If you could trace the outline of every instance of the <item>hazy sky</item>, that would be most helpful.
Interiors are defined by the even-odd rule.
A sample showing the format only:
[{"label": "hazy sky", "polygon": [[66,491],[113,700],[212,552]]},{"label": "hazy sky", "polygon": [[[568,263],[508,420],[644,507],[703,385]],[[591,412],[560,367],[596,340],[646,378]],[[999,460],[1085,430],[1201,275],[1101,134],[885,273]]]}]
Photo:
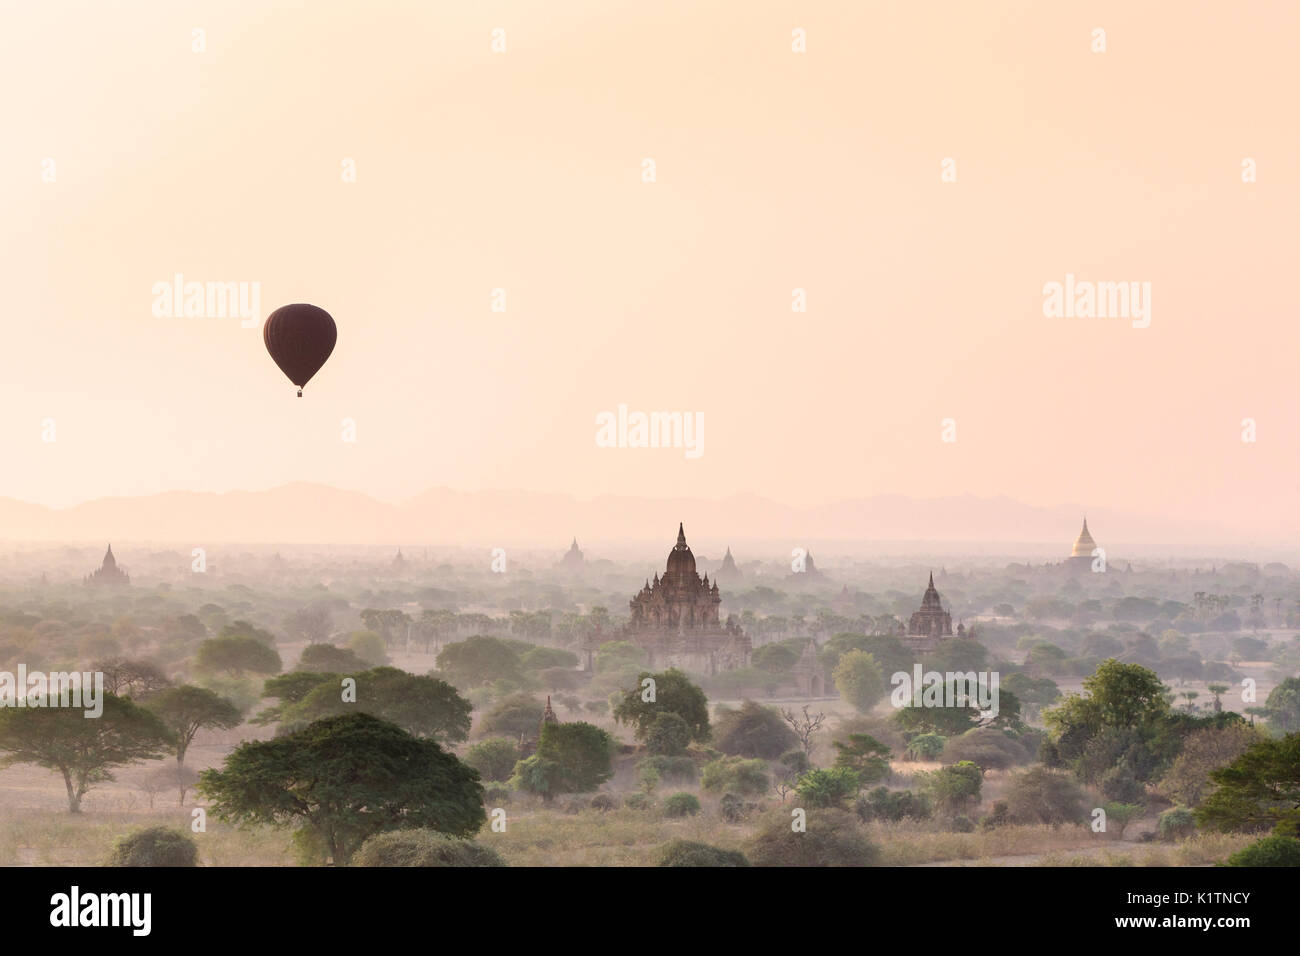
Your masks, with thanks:
[{"label": "hazy sky", "polygon": [[[395,499],[432,486],[651,495],[763,494],[797,505],[877,493],[1006,495],[1042,506],[1064,502],[1202,516],[1267,530],[1296,527],[1295,488],[1300,470],[1296,253],[1300,5],[1290,2],[730,2],[182,3],[0,2],[0,226],[6,345],[0,352],[0,428],[6,450],[0,495],[51,504],[172,489],[255,489],[304,478]],[[323,306],[339,323],[338,349],[300,400],[263,350],[259,320],[278,305],[298,300]],[[229,318],[155,318],[152,287],[180,272],[190,281],[260,281],[262,314],[254,329]],[[705,450],[597,448],[595,415],[618,407],[703,413]],[[1043,286],[1072,273],[1081,280],[1151,282],[1150,327],[1121,318],[1045,318]],[[807,313],[791,312],[793,288],[807,289]],[[1257,161],[1258,183],[1242,183],[1243,158]],[[506,313],[490,311],[492,289],[506,289]],[[1091,53],[1093,28],[1105,28],[1107,52]],[[1244,417],[1257,421],[1258,442],[1242,443]],[[791,52],[793,29],[806,29],[807,53]],[[956,420],[956,443],[941,442],[942,419]],[[492,53],[492,29],[505,29],[506,53]],[[356,420],[356,442],[342,441],[342,418]],[[206,30],[206,52],[192,52],[193,28]],[[355,159],[356,183],[341,181],[343,159]],[[655,160],[657,182],[641,181],[645,157]],[[940,181],[949,156],[958,181]]]}]

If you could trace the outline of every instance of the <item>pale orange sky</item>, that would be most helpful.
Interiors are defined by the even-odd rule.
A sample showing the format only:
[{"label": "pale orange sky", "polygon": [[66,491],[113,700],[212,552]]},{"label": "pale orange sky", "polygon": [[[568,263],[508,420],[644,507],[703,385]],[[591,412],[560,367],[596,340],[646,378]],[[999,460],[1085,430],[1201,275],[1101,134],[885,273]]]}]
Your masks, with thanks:
[{"label": "pale orange sky", "polygon": [[[1293,495],[1300,469],[1296,252],[1300,5],[1289,2],[890,3],[700,2],[223,3],[0,3],[0,224],[5,346],[0,352],[1,496],[53,504],[174,489],[224,491],[308,479],[396,500],[431,486],[665,496],[756,493],[798,505],[879,493],[1008,495],[1021,501],[1192,514],[1274,535],[1298,529]],[[299,400],[261,346],[261,317],[295,300],[323,306],[339,323],[338,349]],[[595,447],[595,415],[619,406],[704,413],[704,455]],[[252,330],[233,319],[155,319],[150,288],[179,271],[192,281],[261,281],[262,314]],[[1151,282],[1153,321],[1044,318],[1042,285],[1065,277]],[[790,312],[792,288],[807,288],[809,312]],[[507,289],[507,313],[488,311],[493,287]],[[1241,443],[1241,419],[1258,421],[1258,443]],[[1241,183],[1242,158],[1257,160],[1259,182]],[[1107,53],[1089,52],[1093,27],[1106,29]],[[207,53],[191,53],[191,28],[206,29]],[[807,30],[807,54],[790,52],[793,28]],[[340,182],[342,158],[356,159],[357,183]],[[492,28],[506,29],[507,53],[491,53]],[[943,158],[956,159],[957,183],[939,181]],[[642,158],[656,159],[658,182],[641,182]],[[340,440],[341,418],[356,420],[357,443]],[[957,443],[939,441],[945,417],[957,420]],[[57,182],[40,182],[44,158],[55,159]],[[57,441],[41,442],[44,418],[56,420]]]}]

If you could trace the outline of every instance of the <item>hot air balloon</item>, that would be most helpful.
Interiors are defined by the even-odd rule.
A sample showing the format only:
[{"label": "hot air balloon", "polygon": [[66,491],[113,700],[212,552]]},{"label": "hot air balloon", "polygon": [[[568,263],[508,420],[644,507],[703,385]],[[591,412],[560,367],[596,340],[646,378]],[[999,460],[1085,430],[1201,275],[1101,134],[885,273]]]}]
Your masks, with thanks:
[{"label": "hot air balloon", "polygon": [[314,305],[300,303],[282,306],[271,313],[264,322],[263,333],[265,346],[275,363],[298,388],[298,397],[302,397],[302,389],[328,359],[336,343],[337,331],[335,322],[326,311]]}]

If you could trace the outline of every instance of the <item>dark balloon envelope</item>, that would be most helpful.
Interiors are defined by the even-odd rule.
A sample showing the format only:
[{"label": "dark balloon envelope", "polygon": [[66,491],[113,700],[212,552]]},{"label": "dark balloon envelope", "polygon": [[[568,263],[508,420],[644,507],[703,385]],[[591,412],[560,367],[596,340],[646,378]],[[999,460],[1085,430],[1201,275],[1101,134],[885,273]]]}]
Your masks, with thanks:
[{"label": "dark balloon envelope", "polygon": [[300,303],[282,306],[270,314],[264,323],[263,336],[267,350],[280,369],[299,388],[298,395],[302,395],[302,388],[319,370],[331,354],[337,340],[337,330],[334,320],[325,310],[313,305]]}]

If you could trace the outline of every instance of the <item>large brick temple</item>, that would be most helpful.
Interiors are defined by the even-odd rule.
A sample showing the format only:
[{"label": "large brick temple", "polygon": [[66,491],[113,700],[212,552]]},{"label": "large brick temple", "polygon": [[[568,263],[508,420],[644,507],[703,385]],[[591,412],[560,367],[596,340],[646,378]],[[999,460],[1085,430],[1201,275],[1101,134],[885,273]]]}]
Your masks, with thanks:
[{"label": "large brick temple", "polygon": [[696,572],[695,558],[685,539],[684,526],[680,525],[677,540],[668,557],[666,569],[661,577],[658,573],[629,601],[631,618],[621,637],[648,651],[651,668],[674,667],[705,674],[748,666],[752,645],[742,629],[730,621],[724,624],[720,619],[721,598],[718,586]]}]

